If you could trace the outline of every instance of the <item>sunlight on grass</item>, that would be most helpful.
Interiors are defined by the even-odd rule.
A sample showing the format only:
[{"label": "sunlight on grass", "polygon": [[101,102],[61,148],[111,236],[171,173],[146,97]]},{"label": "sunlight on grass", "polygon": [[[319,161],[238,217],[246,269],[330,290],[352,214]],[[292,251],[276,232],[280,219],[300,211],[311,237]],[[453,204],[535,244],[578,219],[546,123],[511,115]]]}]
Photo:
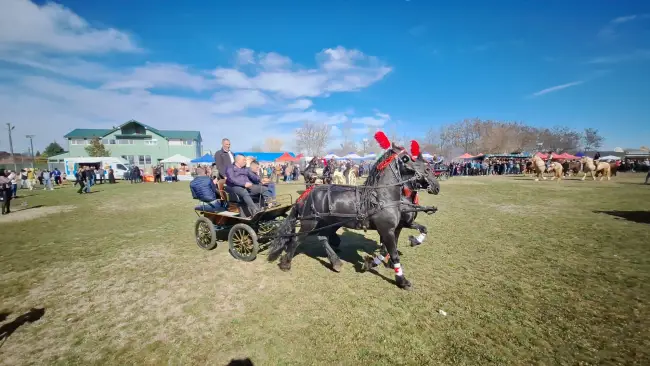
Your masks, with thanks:
[{"label": "sunlight on grass", "polygon": [[[10,313],[3,325],[32,308],[42,307],[47,310],[41,320],[17,328],[0,347],[0,363],[9,364],[225,364],[232,358],[250,357],[257,365],[290,364],[549,364],[606,363],[645,364],[650,360],[649,314],[650,290],[650,224],[644,221],[650,210],[650,186],[640,185],[642,175],[621,174],[609,182],[583,182],[573,179],[558,184],[521,177],[456,178],[443,182],[440,196],[421,195],[422,203],[440,207],[434,216],[421,215],[418,219],[430,232],[424,245],[413,248],[407,245],[408,230],[399,238],[405,275],[415,284],[413,292],[400,291],[392,282],[392,270],[381,268],[375,273],[357,273],[354,265],[375,248],[378,237],[375,233],[341,229],[343,272],[330,272],[324,251],[315,240],[307,239],[293,263],[292,271],[286,274],[267,261],[263,251],[253,263],[238,262],[228,254],[227,242],[210,252],[197,248],[192,234],[196,216],[187,184],[97,185],[95,194],[79,196],[69,187],[52,192],[34,191],[12,203],[25,219],[1,221],[0,269],[1,313]],[[279,193],[295,193],[302,185],[280,186]]]}]

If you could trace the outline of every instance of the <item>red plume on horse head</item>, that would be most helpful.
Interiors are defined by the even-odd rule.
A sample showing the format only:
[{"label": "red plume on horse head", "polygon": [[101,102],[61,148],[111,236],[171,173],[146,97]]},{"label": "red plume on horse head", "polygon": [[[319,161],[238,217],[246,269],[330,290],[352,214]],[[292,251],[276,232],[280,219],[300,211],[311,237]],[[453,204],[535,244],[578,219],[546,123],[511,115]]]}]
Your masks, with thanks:
[{"label": "red plume on horse head", "polygon": [[382,149],[387,149],[391,146],[388,138],[385,134],[385,133],[381,131],[377,131],[374,136],[379,145]]},{"label": "red plume on horse head", "polygon": [[411,148],[410,146],[412,156],[415,157],[419,156],[421,152],[419,143],[415,140],[411,140]]}]

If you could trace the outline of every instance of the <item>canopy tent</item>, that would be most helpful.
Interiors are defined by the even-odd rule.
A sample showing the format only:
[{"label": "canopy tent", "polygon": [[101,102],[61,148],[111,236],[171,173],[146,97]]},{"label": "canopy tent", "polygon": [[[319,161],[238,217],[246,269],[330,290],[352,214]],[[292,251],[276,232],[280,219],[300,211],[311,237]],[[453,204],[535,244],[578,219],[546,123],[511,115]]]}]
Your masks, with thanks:
[{"label": "canopy tent", "polygon": [[339,158],[338,156],[332,153],[328,153],[328,154],[324,156],[324,158],[329,160],[330,159],[335,159]]},{"label": "canopy tent", "polygon": [[191,163],[214,163],[214,158],[211,154],[207,154],[206,152],[206,154],[198,158],[191,160]]},{"label": "canopy tent", "polygon": [[475,157],[467,153],[464,153],[464,154],[456,158],[457,159],[471,159]]},{"label": "canopy tent", "polygon": [[580,158],[579,157],[569,154],[565,152],[557,156],[558,159],[572,160],[576,160]]},{"label": "canopy tent", "polygon": [[304,157],[304,154],[300,153],[299,155],[295,156],[296,159],[300,159]]},{"label": "canopy tent", "polygon": [[[277,159],[287,153],[285,152],[237,152],[234,154],[240,154],[246,156],[251,156],[255,158],[258,162],[273,162]],[[293,156],[293,154],[289,153],[289,155]]]},{"label": "canopy tent", "polygon": [[428,159],[432,159],[433,157],[434,156],[426,152],[425,152],[422,154],[423,158]]},{"label": "canopy tent", "polygon": [[621,158],[617,156],[611,155],[609,155],[607,156],[602,157],[598,160],[602,161],[619,160],[621,160]]},{"label": "canopy tent", "polygon": [[509,159],[513,159],[530,158],[530,154],[524,152],[524,153],[501,154],[486,154],[481,157],[488,158],[492,158]]},{"label": "canopy tent", "polygon": [[372,153],[365,155],[361,158],[364,160],[373,160],[377,158],[377,155],[375,153]]},{"label": "canopy tent", "polygon": [[279,157],[275,159],[275,161],[280,162],[292,162],[300,160],[296,158],[287,152],[286,152]]},{"label": "canopy tent", "polygon": [[338,159],[342,159],[358,160],[362,159],[362,157],[355,153],[351,152],[346,155]]},{"label": "canopy tent", "polygon": [[585,153],[581,152],[579,152],[574,155],[579,158],[585,156]]},{"label": "canopy tent", "polygon": [[191,160],[188,158],[179,154],[177,154],[160,161],[160,163],[167,164],[180,164],[178,163],[186,164],[190,164]]}]

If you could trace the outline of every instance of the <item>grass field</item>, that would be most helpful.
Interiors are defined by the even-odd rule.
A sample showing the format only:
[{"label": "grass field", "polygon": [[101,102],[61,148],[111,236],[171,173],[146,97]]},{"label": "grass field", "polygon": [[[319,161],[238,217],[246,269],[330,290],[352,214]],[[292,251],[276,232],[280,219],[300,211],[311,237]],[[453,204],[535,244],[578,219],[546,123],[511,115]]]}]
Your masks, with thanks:
[{"label": "grass field", "polygon": [[[231,258],[224,243],[210,253],[195,246],[193,202],[186,183],[96,186],[94,194],[79,196],[69,187],[51,192],[37,191],[13,202],[16,213],[0,218],[0,325],[7,336],[0,343],[0,364],[194,364],[225,365],[233,358],[249,357],[256,365],[487,364],[650,364],[650,186],[641,185],[643,175],[622,174],[609,182],[569,180],[561,183],[535,182],[525,177],[457,178],[443,182],[440,196],[422,195],[422,203],[440,207],[434,216],[421,215],[418,220],[430,229],[425,244],[414,248],[407,246],[407,229],[399,240],[405,274],[414,284],[413,292],[401,291],[392,283],[393,271],[382,268],[376,273],[358,273],[355,268],[365,253],[375,251],[377,236],[372,232],[344,231],[341,256],[345,263],[341,274],[329,271],[324,251],[315,240],[309,240],[300,248],[291,272],[283,273],[262,254],[254,262],[246,263]],[[46,309],[39,321],[22,324],[11,321],[32,308]],[[281,186],[280,193],[299,190],[299,185]]]}]

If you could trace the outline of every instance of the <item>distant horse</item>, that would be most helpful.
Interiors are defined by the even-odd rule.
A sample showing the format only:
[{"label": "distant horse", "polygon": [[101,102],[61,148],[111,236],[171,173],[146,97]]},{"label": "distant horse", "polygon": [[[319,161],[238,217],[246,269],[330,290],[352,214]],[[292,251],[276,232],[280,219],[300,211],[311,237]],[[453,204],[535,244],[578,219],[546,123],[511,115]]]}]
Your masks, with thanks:
[{"label": "distant horse", "polygon": [[[546,177],[542,174],[547,171],[545,163],[543,159],[536,155],[530,160],[535,171],[536,175],[535,181],[539,181],[539,177],[546,181]],[[550,179],[552,180],[558,177],[558,183],[561,179],[562,175],[562,165],[557,162],[552,162],[548,170],[550,172],[554,172],[554,176]]]},{"label": "distant horse", "polygon": [[567,172],[569,176],[574,175],[576,176],[581,172],[582,168],[582,163],[579,161],[568,162],[568,167],[565,171]]},{"label": "distant horse", "polygon": [[584,174],[581,180],[585,180],[587,173],[591,173],[592,180],[596,180],[596,175],[602,171],[601,182],[606,175],[608,181],[611,179],[611,167],[609,163],[603,162],[599,162],[598,165],[595,165],[594,160],[589,157],[585,156],[580,159],[583,166],[583,172]]},{"label": "distant horse", "polygon": [[318,158],[314,157],[308,164],[306,168],[302,172],[305,182],[307,190],[308,189],[315,184],[323,184],[322,180],[319,176],[317,171],[318,165]]}]

